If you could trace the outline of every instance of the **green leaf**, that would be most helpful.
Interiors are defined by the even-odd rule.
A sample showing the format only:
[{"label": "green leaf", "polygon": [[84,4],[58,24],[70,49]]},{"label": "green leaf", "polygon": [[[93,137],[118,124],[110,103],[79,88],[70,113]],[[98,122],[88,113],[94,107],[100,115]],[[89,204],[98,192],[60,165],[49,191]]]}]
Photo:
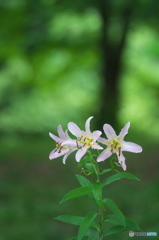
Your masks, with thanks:
[{"label": "green leaf", "polygon": [[130,228],[131,230],[142,231],[138,226],[135,221],[131,219],[126,217],[125,219],[126,221],[126,227]]},{"label": "green leaf", "polygon": [[112,214],[108,215],[104,218],[105,223],[106,222],[107,222],[118,225],[121,224],[121,223],[118,217],[116,216],[118,215]]},{"label": "green leaf", "polygon": [[125,226],[125,218],[123,214],[117,206],[114,201],[108,198],[106,198],[105,200],[104,198],[104,202],[107,207],[117,216],[120,221],[121,224]]},{"label": "green leaf", "polygon": [[97,231],[90,229],[89,229],[86,234],[86,236],[89,236],[89,240],[97,240],[98,239],[98,235],[99,235],[98,231]]},{"label": "green leaf", "polygon": [[78,164],[78,169],[80,169],[84,166],[86,166],[84,165],[88,162],[90,162],[90,157],[88,156],[86,156],[82,158]]},{"label": "green leaf", "polygon": [[119,171],[115,169],[107,169],[103,170],[100,174],[102,175],[109,172],[115,172],[119,173]]},{"label": "green leaf", "polygon": [[133,231],[131,230],[138,231],[142,231],[137,225],[134,221],[128,218],[126,218],[126,227],[124,227],[120,225],[114,226],[107,229],[103,232],[103,237],[106,236],[114,234],[121,232],[127,231],[129,230]]},{"label": "green leaf", "polygon": [[[92,184],[88,179],[81,175],[76,175],[77,178],[82,187],[91,187],[92,189]],[[93,199],[93,194],[92,193],[90,194],[87,195],[92,199]]]},{"label": "green leaf", "polygon": [[123,232],[129,230],[133,230],[131,228],[127,227],[124,228],[122,225],[116,225],[118,226],[114,226],[109,228],[104,231],[102,235],[103,237],[106,236],[114,234],[121,232]]},{"label": "green leaf", "polygon": [[92,174],[91,172],[90,174],[90,171],[86,169],[84,169],[79,173],[82,174],[83,173],[88,176]]},{"label": "green leaf", "polygon": [[124,178],[132,179],[140,181],[139,180],[136,176],[135,176],[129,173],[123,172],[122,173],[118,173],[111,176],[107,178],[103,181],[102,185],[105,186],[111,183],[121,179]]},{"label": "green leaf", "polygon": [[53,219],[57,220],[67,223],[75,225],[80,225],[82,222],[84,218],[83,217],[68,215],[61,215]]},{"label": "green leaf", "polygon": [[[81,239],[83,240],[89,240],[89,238],[90,237],[86,236]],[[71,240],[77,240],[77,237],[73,237],[75,238],[68,239]]]},{"label": "green leaf", "polygon": [[61,203],[67,200],[75,198],[86,195],[92,193],[92,188],[88,187],[82,187],[75,189],[66,194],[63,198],[60,203]]},{"label": "green leaf", "polygon": [[93,213],[89,213],[83,220],[79,228],[77,240],[81,240],[83,238],[87,231],[90,227],[90,225],[91,227],[94,220],[97,215],[97,213],[91,212]]},{"label": "green leaf", "polygon": [[97,204],[103,209],[104,209],[104,206],[102,198],[102,184],[98,182],[97,182],[93,184],[93,189],[92,187],[94,197]]},{"label": "green leaf", "polygon": [[[61,215],[55,218],[54,219],[54,220],[58,220],[63,222],[75,225],[81,225],[82,221],[83,221],[84,217],[75,216],[69,215]],[[94,228],[98,229],[97,223],[95,222],[93,222],[92,225]]]},{"label": "green leaf", "polygon": [[103,175],[104,174],[112,171],[112,169],[106,169],[104,170],[99,174]]},{"label": "green leaf", "polygon": [[82,187],[92,187],[92,183],[85,177],[81,175],[76,175],[77,178]]},{"label": "green leaf", "polygon": [[93,164],[91,163],[86,163],[85,166],[90,172],[95,173],[95,171],[93,167]]},{"label": "green leaf", "polygon": [[[105,222],[108,222],[113,224],[120,225],[121,223],[119,219],[115,214],[110,214],[112,215],[107,215],[104,219]],[[140,231],[141,230],[138,226],[132,219],[125,217],[126,227],[131,229],[132,230]]]}]

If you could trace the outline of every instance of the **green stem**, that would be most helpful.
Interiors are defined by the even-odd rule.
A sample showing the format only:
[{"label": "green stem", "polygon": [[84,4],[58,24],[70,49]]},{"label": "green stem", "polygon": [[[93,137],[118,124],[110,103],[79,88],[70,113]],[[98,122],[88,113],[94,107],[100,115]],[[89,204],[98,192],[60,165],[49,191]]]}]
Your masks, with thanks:
[{"label": "green stem", "polygon": [[100,217],[99,222],[99,240],[103,239],[102,238],[101,233],[103,221],[103,211],[99,206],[99,219]]},{"label": "green stem", "polygon": [[[101,240],[102,238],[101,233],[103,222],[103,210],[99,205],[99,234],[98,239]],[[98,178],[99,180],[100,183],[100,178]],[[102,193],[102,195],[103,195],[103,194]]]},{"label": "green stem", "polygon": [[93,165],[94,170],[96,174],[97,180],[99,183],[100,181],[100,179],[99,168],[97,164],[97,163],[92,156],[90,151],[88,151],[88,154]]},{"label": "green stem", "polygon": [[[90,157],[91,161],[93,165],[94,170],[96,174],[97,183],[98,181],[100,184],[100,172],[99,167],[97,163],[93,158],[91,154],[92,153],[88,151],[88,153]],[[103,210],[99,205],[99,228],[98,233],[99,231],[98,240],[100,240],[102,239],[101,233],[103,221]]]}]

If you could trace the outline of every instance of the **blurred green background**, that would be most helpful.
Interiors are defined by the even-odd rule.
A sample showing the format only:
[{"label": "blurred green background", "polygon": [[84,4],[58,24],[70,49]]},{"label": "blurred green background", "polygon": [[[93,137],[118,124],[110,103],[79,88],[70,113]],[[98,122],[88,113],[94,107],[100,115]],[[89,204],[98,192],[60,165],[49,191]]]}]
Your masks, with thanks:
[{"label": "blurred green background", "polygon": [[[61,124],[66,129],[68,121],[75,121],[82,129],[86,119],[90,116],[94,116],[91,126],[92,130],[101,129],[104,123],[110,123],[119,132],[126,122],[131,121],[131,127],[126,140],[135,142],[143,146],[143,153],[139,154],[125,153],[127,166],[127,171],[140,178],[140,182],[122,180],[107,187],[105,194],[114,200],[127,217],[133,218],[145,232],[157,232],[159,228],[159,176],[158,172],[159,164],[158,160],[159,148],[159,36],[159,2],[144,0],[98,0],[75,1],[61,0],[0,0],[0,7],[0,164],[0,240],[66,240],[76,235],[77,227],[52,220],[58,215],[65,214],[84,216],[95,207],[86,197],[69,201],[61,205],[57,204],[66,193],[79,185],[75,177],[77,167],[73,153],[67,162],[64,166],[60,158],[49,162],[48,156],[53,147],[53,141],[48,137],[48,132],[56,133],[57,125]],[[129,239],[127,231],[109,239]],[[101,164],[101,168],[109,167],[109,160]]]}]

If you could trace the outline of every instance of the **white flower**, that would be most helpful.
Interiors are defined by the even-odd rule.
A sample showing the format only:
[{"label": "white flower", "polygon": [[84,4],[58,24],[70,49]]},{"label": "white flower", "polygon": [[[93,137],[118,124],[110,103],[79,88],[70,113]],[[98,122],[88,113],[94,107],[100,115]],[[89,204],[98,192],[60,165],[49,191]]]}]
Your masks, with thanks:
[{"label": "white flower", "polygon": [[109,157],[114,153],[116,153],[118,158],[118,161],[121,165],[124,171],[126,170],[125,157],[124,157],[122,152],[125,151],[131,152],[138,153],[142,152],[142,147],[134,143],[130,142],[125,142],[124,139],[125,136],[128,132],[129,126],[130,128],[130,123],[128,122],[121,131],[119,135],[117,136],[114,130],[109,124],[105,124],[103,128],[106,135],[108,139],[105,139],[100,137],[98,140],[100,142],[108,146],[107,147],[99,156],[98,155],[97,162],[103,161]]},{"label": "white flower", "polygon": [[[96,142],[101,134],[102,134],[100,130],[99,132],[98,130],[91,133],[90,128],[90,120],[94,117],[89,117],[86,122],[85,125],[85,131],[80,130],[80,129],[76,124],[72,122],[68,123],[68,128],[71,133],[75,136],[77,137],[76,144],[77,148],[79,148],[79,150],[77,152],[75,158],[78,163],[85,154],[90,147],[93,149],[103,149],[101,146],[96,143]],[[69,141],[63,142],[66,143],[71,143],[71,140],[67,140]]]},{"label": "white flower", "polygon": [[55,146],[56,145],[55,149],[50,153],[49,158],[51,160],[64,155],[63,160],[64,165],[65,163],[67,158],[71,153],[77,149],[75,141],[73,141],[72,139],[71,144],[65,145],[64,142],[68,140],[70,140],[70,138],[67,133],[67,130],[64,132],[60,124],[57,129],[57,130],[59,137],[58,137],[51,133],[49,133],[50,137],[56,142]]}]

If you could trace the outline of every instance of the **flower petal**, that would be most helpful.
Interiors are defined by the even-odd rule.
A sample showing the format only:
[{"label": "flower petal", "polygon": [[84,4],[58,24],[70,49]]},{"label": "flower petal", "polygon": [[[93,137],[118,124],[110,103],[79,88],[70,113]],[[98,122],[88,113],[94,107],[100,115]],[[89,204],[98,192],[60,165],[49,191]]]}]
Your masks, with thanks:
[{"label": "flower petal", "polygon": [[130,142],[123,142],[124,147],[123,145],[122,150],[122,151],[126,151],[131,152],[138,153],[142,152],[142,147],[137,144]]},{"label": "flower petal", "polygon": [[114,130],[111,126],[112,125],[106,124],[104,124],[103,129],[108,139],[109,138],[116,137],[116,134]]},{"label": "flower petal", "polygon": [[75,157],[77,162],[79,162],[81,159],[85,154],[87,150],[88,149],[84,147],[80,149],[77,151],[77,152]]},{"label": "flower petal", "polygon": [[62,161],[63,163],[64,165],[66,161],[66,160],[68,157],[73,151],[74,150],[71,150],[65,154]]},{"label": "flower petal", "polygon": [[61,156],[62,156],[68,152],[68,149],[60,152],[60,154],[57,150],[56,152],[55,149],[50,153],[49,158],[51,160],[57,158]]},{"label": "flower petal", "polygon": [[53,134],[49,132],[49,136],[56,142],[61,142],[61,139]]},{"label": "flower petal", "polygon": [[68,128],[65,132],[65,134],[68,140],[69,138],[70,140],[70,136],[68,134]]},{"label": "flower petal", "polygon": [[58,134],[60,138],[64,140],[67,139],[67,135],[66,134],[63,130],[61,125],[59,125],[57,129]]},{"label": "flower petal", "polygon": [[130,122],[128,122],[123,128],[120,133],[119,136],[120,138],[121,136],[122,141],[123,139],[128,132],[128,130],[130,126]]},{"label": "flower petal", "polygon": [[126,170],[125,158],[122,153],[121,151],[120,156],[118,154],[118,161],[121,165],[124,171]]},{"label": "flower petal", "polygon": [[102,133],[103,132],[96,130],[98,131],[94,131],[92,134],[95,141],[99,140],[98,139]]},{"label": "flower petal", "polygon": [[97,141],[101,143],[106,145],[106,141],[107,141],[105,138],[99,137]]},{"label": "flower petal", "polygon": [[102,150],[104,148],[99,145],[95,143],[96,144],[94,144],[90,147],[93,149],[97,149]]},{"label": "flower petal", "polygon": [[70,145],[77,146],[77,141],[72,139],[66,139],[68,140],[64,140],[61,145],[61,146]]},{"label": "flower petal", "polygon": [[112,155],[112,153],[109,148],[107,148],[98,156],[97,161],[98,162],[99,162],[103,161]]},{"label": "flower petal", "polygon": [[93,117],[92,115],[91,117],[90,117],[86,120],[85,127],[86,133],[90,133],[91,132],[90,129],[90,122]]},{"label": "flower petal", "polygon": [[68,128],[69,130],[74,136],[79,137],[81,136],[81,131],[79,127],[74,123],[73,122],[69,122],[68,124]]}]

